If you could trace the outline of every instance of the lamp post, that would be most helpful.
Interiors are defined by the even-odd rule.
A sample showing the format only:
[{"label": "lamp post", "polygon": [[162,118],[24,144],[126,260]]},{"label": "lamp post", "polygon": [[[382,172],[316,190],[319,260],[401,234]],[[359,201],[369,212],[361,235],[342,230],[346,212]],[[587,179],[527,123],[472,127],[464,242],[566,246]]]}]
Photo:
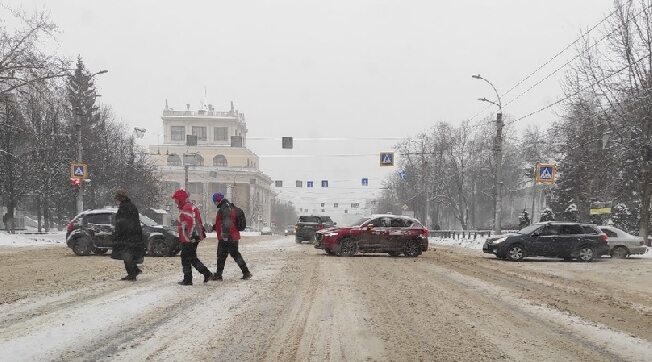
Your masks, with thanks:
[{"label": "lamp post", "polygon": [[[82,129],[80,109],[76,108],[74,111],[75,123],[78,127],[78,137],[77,142],[78,154],[78,158],[77,162],[82,163],[83,157],[82,133]],[[83,202],[83,196],[84,182],[81,182],[79,186],[76,202],[77,214],[81,213],[84,209]],[[102,74],[108,73],[108,70],[101,70],[101,71],[91,74],[90,79],[97,75]]]},{"label": "lamp post", "polygon": [[479,74],[476,74],[471,76],[474,79],[482,80],[491,86],[495,93],[496,97],[496,101],[493,101],[486,98],[479,98],[478,100],[492,104],[498,107],[498,112],[496,116],[496,136],[494,146],[495,173],[494,196],[494,208],[495,212],[494,219],[494,234],[501,234],[501,215],[502,211],[501,207],[502,181],[502,131],[504,124],[502,117],[502,104],[499,92],[491,82]]}]

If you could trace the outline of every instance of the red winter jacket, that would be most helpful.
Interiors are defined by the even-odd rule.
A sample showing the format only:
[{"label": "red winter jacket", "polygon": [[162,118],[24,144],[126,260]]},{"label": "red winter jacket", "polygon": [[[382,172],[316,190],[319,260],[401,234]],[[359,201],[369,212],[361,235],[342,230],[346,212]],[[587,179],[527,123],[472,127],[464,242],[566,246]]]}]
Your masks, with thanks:
[{"label": "red winter jacket", "polygon": [[[178,227],[179,241],[182,243],[186,243],[204,240],[206,236],[200,213],[197,207],[189,201],[187,201],[180,210]],[[192,240],[193,231],[199,240]]]},{"label": "red winter jacket", "polygon": [[[236,241],[240,240],[240,234],[237,228],[236,220],[237,216],[235,208],[229,206],[230,212],[229,211],[230,227],[228,233],[230,237],[230,241]],[[216,231],[217,237],[219,241],[224,241],[223,231],[222,212],[220,212],[226,208],[222,204],[217,213],[216,220],[214,226],[214,230]],[[226,203],[228,206],[228,201]]]}]

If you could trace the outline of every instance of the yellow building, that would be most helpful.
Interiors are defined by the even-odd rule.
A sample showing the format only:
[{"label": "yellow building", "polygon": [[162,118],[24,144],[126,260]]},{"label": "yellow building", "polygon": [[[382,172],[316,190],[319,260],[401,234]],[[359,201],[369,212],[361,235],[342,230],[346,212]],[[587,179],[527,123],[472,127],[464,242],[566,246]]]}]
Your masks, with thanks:
[{"label": "yellow building", "polygon": [[[150,146],[150,153],[160,171],[165,187],[165,192],[171,195],[175,189],[186,186],[193,202],[200,208],[205,222],[214,223],[216,210],[212,202],[212,193],[221,192],[232,202],[246,212],[248,225],[257,228],[270,225],[271,205],[274,195],[270,188],[272,180],[259,170],[259,157],[246,147],[247,128],[244,114],[234,109],[232,102],[229,112],[215,111],[212,105],[204,105],[197,111],[190,110],[190,105],[186,105],[186,110],[176,110],[168,107],[167,102],[162,116],[164,131],[164,143]],[[171,211],[175,207],[170,200]]]}]

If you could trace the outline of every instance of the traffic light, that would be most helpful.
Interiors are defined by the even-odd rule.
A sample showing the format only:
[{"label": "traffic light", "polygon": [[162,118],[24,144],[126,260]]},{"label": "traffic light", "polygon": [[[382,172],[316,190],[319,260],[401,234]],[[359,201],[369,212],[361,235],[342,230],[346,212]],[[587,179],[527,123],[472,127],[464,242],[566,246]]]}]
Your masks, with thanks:
[{"label": "traffic light", "polygon": [[78,178],[70,178],[70,183],[73,188],[79,188],[80,186],[81,180]]}]

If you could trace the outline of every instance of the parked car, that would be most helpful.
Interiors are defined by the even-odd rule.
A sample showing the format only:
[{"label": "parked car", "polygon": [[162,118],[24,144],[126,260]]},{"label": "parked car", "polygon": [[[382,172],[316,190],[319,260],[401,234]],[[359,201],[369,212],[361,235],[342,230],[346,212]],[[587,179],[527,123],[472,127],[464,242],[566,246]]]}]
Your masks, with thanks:
[{"label": "parked car", "polygon": [[319,215],[321,216],[300,216],[298,221],[295,227],[295,239],[297,243],[301,243],[303,241],[311,241],[315,239],[315,233],[320,230],[329,228],[334,226],[335,224],[329,216]]},{"label": "parked car", "polygon": [[567,222],[544,222],[534,224],[524,228],[515,234],[506,235],[495,240],[487,240],[483,246],[483,252],[488,253],[493,253],[499,258],[514,261],[519,261],[528,256],[558,257],[567,260],[577,259],[584,262],[590,262],[595,258],[609,253],[609,247],[607,243],[607,236],[596,225]]},{"label": "parked car", "polygon": [[[113,244],[112,236],[117,208],[104,208],[85,211],[78,215],[67,225],[66,242],[76,255],[84,256],[92,254],[105,254],[112,248]],[[140,219],[148,255],[153,256],[174,256],[181,250],[177,232],[174,228],[159,225],[147,216],[140,215]]]},{"label": "parked car", "polygon": [[388,215],[373,215],[372,217],[364,218],[347,227],[334,227],[317,231],[316,235],[315,248],[324,250],[329,254],[340,256],[352,256],[359,252],[364,253],[387,253],[391,256],[398,256],[402,254],[411,257],[416,257],[428,249],[428,239],[429,231],[416,219],[404,216]]},{"label": "parked car", "polygon": [[607,240],[610,250],[610,256],[617,258],[625,258],[634,254],[643,254],[648,250],[642,238],[630,234],[620,229],[610,226],[598,226],[607,236]]},{"label": "parked car", "polygon": [[295,233],[295,231],[296,225],[288,225],[284,230],[284,235],[286,236],[290,235],[294,235]]},{"label": "parked car", "polygon": [[269,227],[263,227],[261,230],[261,235],[272,235],[272,229]]}]

